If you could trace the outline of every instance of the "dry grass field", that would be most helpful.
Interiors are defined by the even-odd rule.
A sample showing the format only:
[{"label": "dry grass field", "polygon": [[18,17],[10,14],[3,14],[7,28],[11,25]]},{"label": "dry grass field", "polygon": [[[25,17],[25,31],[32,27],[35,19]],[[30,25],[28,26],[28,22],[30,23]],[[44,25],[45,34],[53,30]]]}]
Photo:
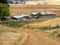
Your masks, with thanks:
[{"label": "dry grass field", "polygon": [[21,36],[21,34],[19,33],[7,32],[4,32],[0,33],[0,45],[15,45],[18,40],[20,40]]},{"label": "dry grass field", "polygon": [[53,18],[55,19],[51,19],[38,23],[31,23],[24,26],[26,28],[35,28],[33,29],[39,28],[37,29],[44,28],[48,28],[55,27],[59,25],[60,27],[60,18]]},{"label": "dry grass field", "polygon": [[11,15],[18,15],[23,14],[30,15],[32,11],[33,12],[45,12],[43,11],[48,12],[46,11],[51,12],[53,12],[57,14],[59,17],[60,15],[60,6],[56,6],[52,5],[53,6],[49,5],[22,5],[16,4],[18,5],[14,4],[16,5],[12,4],[11,3],[10,8]]}]

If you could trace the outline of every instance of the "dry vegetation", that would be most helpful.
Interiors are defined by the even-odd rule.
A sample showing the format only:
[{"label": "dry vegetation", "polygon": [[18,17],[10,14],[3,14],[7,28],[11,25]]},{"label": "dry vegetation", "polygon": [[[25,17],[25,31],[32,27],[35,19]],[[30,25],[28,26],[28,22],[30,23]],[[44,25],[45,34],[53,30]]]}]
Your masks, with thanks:
[{"label": "dry vegetation", "polygon": [[32,28],[36,29],[39,28],[37,29],[44,28],[48,28],[55,27],[59,25],[60,27],[60,18],[53,18],[55,19],[51,19],[38,23],[31,23],[24,26],[26,28]]},{"label": "dry vegetation", "polygon": [[60,6],[56,6],[52,5],[53,6],[49,5],[50,6],[46,5],[12,5],[14,4],[10,5],[10,9],[11,15],[15,15],[19,14],[17,15],[24,14],[30,15],[32,11],[33,12],[44,12],[45,11],[54,12],[58,15],[60,15]]},{"label": "dry vegetation", "polygon": [[[30,14],[32,12],[50,11],[50,12],[55,12],[58,15],[60,14],[60,6],[34,6],[32,5],[32,6],[27,6],[27,5],[20,5],[19,7],[18,5],[10,5],[10,12],[11,12],[11,15],[16,15],[18,11],[18,14],[22,14],[23,13],[23,14],[27,14],[27,15]],[[17,31],[18,30],[19,33],[16,33],[16,32],[6,32],[4,31],[4,32],[2,31],[0,32],[0,45],[17,45],[16,43],[18,43],[18,40],[20,40],[22,37],[21,37],[22,36],[21,33],[19,31],[20,31],[20,28],[18,29],[17,30],[15,28],[5,27],[5,26],[2,26],[0,25],[0,28],[5,29],[12,31],[16,30]],[[58,43],[56,43],[56,41],[52,39],[51,39],[48,37],[49,40],[47,40],[46,36],[42,33],[39,32],[38,34],[37,32],[29,32],[29,31],[24,31],[25,33],[29,34],[29,36],[31,39],[29,39],[30,40],[30,42],[28,40],[27,45],[31,44],[32,43],[32,45],[34,44],[34,45],[40,44],[41,41],[42,45],[46,44],[46,45],[48,44],[48,45],[51,44],[51,45],[55,45],[55,43],[58,45]],[[24,25],[24,28],[33,28],[36,29],[39,28],[40,29],[40,28],[48,27],[49,28],[49,27],[55,27],[57,24],[60,25],[60,18],[49,19],[49,20],[44,21],[41,23],[41,22],[36,22],[36,23],[29,23],[29,24]],[[58,33],[59,35],[57,35],[59,37],[60,36],[60,31],[57,32],[57,31],[53,31],[54,34],[53,35],[56,35]],[[39,43],[35,44],[35,42],[39,42]],[[39,35],[40,33],[41,35]],[[34,42],[34,41],[36,41]],[[30,43],[28,44],[28,43]],[[50,32],[50,31],[49,32]],[[42,35],[43,35],[43,36]],[[45,37],[45,38],[44,38]],[[46,42],[47,41],[47,42]],[[20,43],[20,42],[19,42]],[[42,42],[43,42],[43,43]],[[47,43],[48,42],[48,43]],[[53,42],[53,43],[52,43]]]},{"label": "dry vegetation", "polygon": [[0,32],[0,45],[15,45],[19,42],[18,41],[22,39],[22,34],[21,33],[9,32]]},{"label": "dry vegetation", "polygon": [[52,30],[48,30],[46,31],[45,32],[50,34],[56,37],[60,40],[60,29],[56,29]]}]

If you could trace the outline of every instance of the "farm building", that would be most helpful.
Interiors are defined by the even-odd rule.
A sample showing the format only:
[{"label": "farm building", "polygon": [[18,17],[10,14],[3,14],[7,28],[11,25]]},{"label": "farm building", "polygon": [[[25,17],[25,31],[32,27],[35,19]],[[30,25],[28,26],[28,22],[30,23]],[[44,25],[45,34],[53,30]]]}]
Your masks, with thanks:
[{"label": "farm building", "polygon": [[41,12],[39,13],[33,13],[30,15],[34,18],[51,18],[56,17],[56,14],[55,13],[47,12]]},{"label": "farm building", "polygon": [[31,19],[31,17],[26,15],[15,15],[17,16],[13,16],[10,18],[17,20],[24,20]]},{"label": "farm building", "polygon": [[40,18],[41,14],[37,12],[35,12],[31,14],[31,17],[34,18]]},{"label": "farm building", "polygon": [[47,17],[50,18],[56,17],[56,14],[52,12],[41,12],[40,11],[41,15],[40,17],[45,18]]},{"label": "farm building", "polygon": [[32,14],[28,16],[26,15],[20,15],[12,16],[12,19],[19,20],[25,20],[35,18],[35,19],[44,18],[52,18],[56,17],[56,14],[55,13],[47,12],[43,12],[37,13],[39,12],[32,12],[34,13],[30,13]]}]

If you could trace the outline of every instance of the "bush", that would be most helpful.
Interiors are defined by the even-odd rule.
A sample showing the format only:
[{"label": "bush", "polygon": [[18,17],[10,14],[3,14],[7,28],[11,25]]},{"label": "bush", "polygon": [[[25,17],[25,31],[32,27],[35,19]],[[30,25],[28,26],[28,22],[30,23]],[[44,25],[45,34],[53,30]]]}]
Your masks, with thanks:
[{"label": "bush", "polygon": [[9,8],[10,7],[5,4],[0,3],[0,19],[3,19],[10,15]]}]

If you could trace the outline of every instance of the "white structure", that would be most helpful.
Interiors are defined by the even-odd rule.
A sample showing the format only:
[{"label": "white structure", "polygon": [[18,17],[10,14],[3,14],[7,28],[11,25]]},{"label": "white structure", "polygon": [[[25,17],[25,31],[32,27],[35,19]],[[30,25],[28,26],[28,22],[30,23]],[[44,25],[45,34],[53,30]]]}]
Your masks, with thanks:
[{"label": "white structure", "polygon": [[31,14],[35,15],[39,13],[38,12],[34,12]]}]

